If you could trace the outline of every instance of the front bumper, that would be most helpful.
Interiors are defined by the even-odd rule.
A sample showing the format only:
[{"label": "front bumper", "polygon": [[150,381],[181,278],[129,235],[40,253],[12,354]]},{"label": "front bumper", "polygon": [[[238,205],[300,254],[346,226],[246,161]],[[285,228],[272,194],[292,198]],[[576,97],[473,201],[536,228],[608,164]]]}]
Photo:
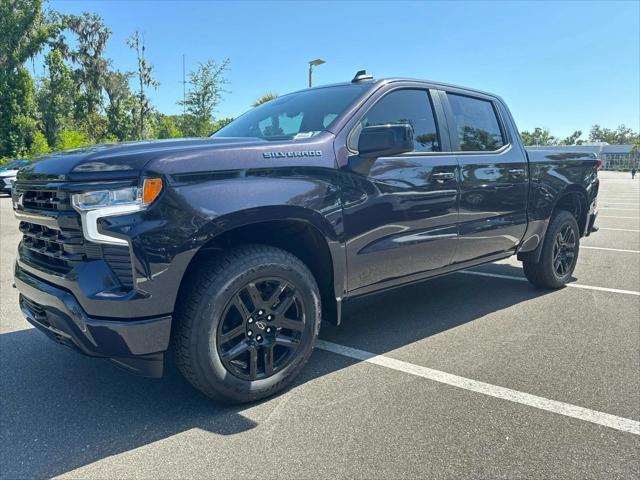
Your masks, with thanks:
[{"label": "front bumper", "polygon": [[30,274],[16,264],[14,282],[20,293],[20,304],[22,312],[30,323],[56,341],[89,356],[105,357],[127,370],[144,376],[157,377],[162,376],[164,351],[168,349],[172,319],[170,315],[139,319],[110,319],[89,317],[74,296],[68,291],[56,287]]}]

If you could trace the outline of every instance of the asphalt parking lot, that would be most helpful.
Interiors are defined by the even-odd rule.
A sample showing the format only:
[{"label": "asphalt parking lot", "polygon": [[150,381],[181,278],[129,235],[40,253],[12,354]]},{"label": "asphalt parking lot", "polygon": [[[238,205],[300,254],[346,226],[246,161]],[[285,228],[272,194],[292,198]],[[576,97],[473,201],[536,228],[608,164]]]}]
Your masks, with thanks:
[{"label": "asphalt parking lot", "polygon": [[1,260],[0,359],[0,477],[6,479],[60,476],[70,478],[417,478],[639,478],[640,469],[640,181],[627,174],[601,173],[599,232],[583,241],[573,284],[559,291],[538,291],[528,284],[517,261],[504,261],[477,268],[474,274],[459,273],[353,302],[345,313],[343,327],[323,325],[322,342],[296,385],[278,397],[250,406],[220,407],[197,392],[171,367],[161,381],[134,377],[101,360],[82,357],[55,344],[29,326],[18,310],[16,291],[11,288],[12,263],[19,235],[8,197],[0,197]]}]

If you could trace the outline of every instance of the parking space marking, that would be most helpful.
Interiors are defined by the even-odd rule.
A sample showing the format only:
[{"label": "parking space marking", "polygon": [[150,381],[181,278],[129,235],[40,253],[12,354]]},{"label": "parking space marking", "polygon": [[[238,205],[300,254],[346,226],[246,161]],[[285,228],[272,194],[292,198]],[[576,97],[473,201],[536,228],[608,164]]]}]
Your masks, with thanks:
[{"label": "parking space marking", "polygon": [[640,217],[622,216],[617,216],[603,215],[599,215],[598,218],[607,218],[626,219],[636,219],[636,220],[640,219]]},{"label": "parking space marking", "polygon": [[317,348],[365,362],[399,371],[448,385],[516,403],[607,427],[620,431],[640,435],[640,422],[630,419],[613,415],[523,392],[475,380],[384,356],[327,341],[319,340],[317,344]]},{"label": "parking space marking", "polygon": [[[569,287],[590,290],[600,291],[612,293],[616,293],[636,296],[640,296],[640,291],[635,291],[594,286],[573,283],[569,283],[565,285]],[[457,273],[483,276],[527,282],[529,281],[524,277],[520,277],[498,274],[469,270],[463,270],[455,273]]]},{"label": "parking space marking", "polygon": [[618,228],[598,227],[599,230],[616,231],[631,232],[640,233],[640,230],[636,229],[626,229]]},{"label": "parking space marking", "polygon": [[598,203],[598,208],[600,208],[620,210],[620,208],[614,207],[614,205],[618,205],[636,207],[631,210],[640,210],[640,205],[636,203],[618,203],[603,201],[599,202]]},{"label": "parking space marking", "polygon": [[603,247],[587,246],[582,245],[581,244],[580,249],[602,250],[628,253],[640,253],[640,251],[636,250],[620,249]]},{"label": "parking space marking", "polygon": [[626,211],[640,211],[638,208],[626,208],[608,207],[604,207],[598,206],[598,209],[601,210],[607,210]]}]

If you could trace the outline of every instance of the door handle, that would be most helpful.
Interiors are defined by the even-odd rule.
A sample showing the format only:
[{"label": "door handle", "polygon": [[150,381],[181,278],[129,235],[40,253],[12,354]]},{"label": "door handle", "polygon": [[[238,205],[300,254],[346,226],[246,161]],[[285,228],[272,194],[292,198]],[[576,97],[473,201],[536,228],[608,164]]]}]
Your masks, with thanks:
[{"label": "door handle", "polygon": [[525,174],[525,170],[523,169],[510,169],[509,172],[512,176],[522,176]]},{"label": "door handle", "polygon": [[455,178],[455,174],[451,172],[438,172],[440,173],[435,173],[431,175],[432,176],[430,177],[439,182],[443,182],[448,180],[452,180]]}]

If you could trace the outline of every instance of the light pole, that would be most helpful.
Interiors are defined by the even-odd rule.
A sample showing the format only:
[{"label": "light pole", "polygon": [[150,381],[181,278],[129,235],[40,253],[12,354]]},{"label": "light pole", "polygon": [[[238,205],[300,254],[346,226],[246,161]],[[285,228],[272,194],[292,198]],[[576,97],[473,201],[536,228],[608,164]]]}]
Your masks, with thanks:
[{"label": "light pole", "polygon": [[312,77],[313,67],[316,66],[326,63],[327,62],[321,59],[314,59],[316,60],[309,61],[308,80],[308,85],[310,89],[312,86]]}]

